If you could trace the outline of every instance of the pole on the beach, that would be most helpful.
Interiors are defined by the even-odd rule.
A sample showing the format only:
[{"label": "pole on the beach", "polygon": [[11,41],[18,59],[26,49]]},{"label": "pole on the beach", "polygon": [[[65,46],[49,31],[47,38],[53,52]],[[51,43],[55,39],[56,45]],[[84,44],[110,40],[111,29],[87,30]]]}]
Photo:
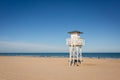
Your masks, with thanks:
[{"label": "pole on the beach", "polygon": [[82,61],[82,46],[85,44],[84,39],[80,38],[80,34],[82,34],[82,32],[77,31],[73,31],[68,33],[71,35],[71,38],[68,38],[66,42],[69,47],[69,64],[70,66],[73,65],[77,64],[77,66],[79,62],[80,64]]}]

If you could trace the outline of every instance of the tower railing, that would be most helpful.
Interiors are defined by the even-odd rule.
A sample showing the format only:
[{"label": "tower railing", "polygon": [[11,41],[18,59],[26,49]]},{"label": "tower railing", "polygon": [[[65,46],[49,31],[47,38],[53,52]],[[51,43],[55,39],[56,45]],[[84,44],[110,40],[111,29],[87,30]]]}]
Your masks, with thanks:
[{"label": "tower railing", "polygon": [[85,45],[85,43],[84,39],[80,38],[67,38],[66,40],[66,44],[69,46],[81,46]]}]

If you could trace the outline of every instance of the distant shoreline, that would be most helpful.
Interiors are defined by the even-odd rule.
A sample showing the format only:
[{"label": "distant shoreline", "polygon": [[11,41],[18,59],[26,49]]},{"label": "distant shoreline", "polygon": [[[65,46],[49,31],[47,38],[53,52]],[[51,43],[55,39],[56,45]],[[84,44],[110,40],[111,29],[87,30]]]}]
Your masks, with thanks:
[{"label": "distant shoreline", "polygon": [[[3,56],[0,55],[0,57],[19,57],[30,58],[28,57],[35,58],[65,58],[69,60],[69,57],[61,57],[55,56],[57,57],[53,56],[49,57],[45,56],[47,57],[37,56],[5,56],[1,55]],[[116,60],[120,60],[120,58],[103,58],[91,57],[83,57],[83,62],[85,58],[86,59],[105,59],[103,60],[107,59],[110,60],[108,59]]]},{"label": "distant shoreline", "polygon": [[[69,57],[69,53],[0,53],[0,56],[27,56],[40,57],[63,57],[68,58]],[[102,59],[106,58],[120,59],[120,53],[84,53],[82,54],[84,58],[97,58],[99,59],[104,58]]]}]

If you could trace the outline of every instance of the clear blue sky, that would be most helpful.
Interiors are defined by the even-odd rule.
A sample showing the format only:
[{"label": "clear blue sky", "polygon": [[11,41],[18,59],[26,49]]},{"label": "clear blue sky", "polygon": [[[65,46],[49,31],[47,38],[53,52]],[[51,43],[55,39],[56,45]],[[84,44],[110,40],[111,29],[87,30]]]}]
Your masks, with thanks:
[{"label": "clear blue sky", "polygon": [[120,52],[120,1],[118,0],[0,0],[0,52],[66,52],[68,51],[68,47],[66,45],[66,41],[65,41],[69,36],[68,32],[74,30],[78,30],[83,32],[85,33],[80,36],[86,40],[86,44],[83,49],[84,52]]}]

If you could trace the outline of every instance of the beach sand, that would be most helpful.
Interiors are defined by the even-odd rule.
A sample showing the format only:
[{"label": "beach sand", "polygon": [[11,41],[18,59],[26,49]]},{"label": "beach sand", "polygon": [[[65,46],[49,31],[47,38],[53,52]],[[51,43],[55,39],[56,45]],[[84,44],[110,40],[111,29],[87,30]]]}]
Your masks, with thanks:
[{"label": "beach sand", "polygon": [[0,80],[120,80],[120,59],[104,59],[90,58],[86,58],[82,59],[84,60],[82,64],[79,66],[68,66],[68,58],[51,58],[35,57],[31,57],[13,56],[0,56]]}]

